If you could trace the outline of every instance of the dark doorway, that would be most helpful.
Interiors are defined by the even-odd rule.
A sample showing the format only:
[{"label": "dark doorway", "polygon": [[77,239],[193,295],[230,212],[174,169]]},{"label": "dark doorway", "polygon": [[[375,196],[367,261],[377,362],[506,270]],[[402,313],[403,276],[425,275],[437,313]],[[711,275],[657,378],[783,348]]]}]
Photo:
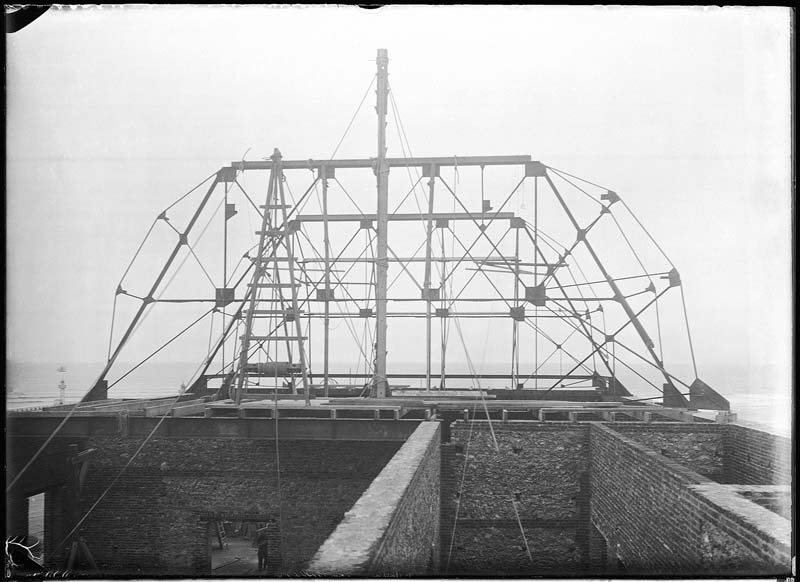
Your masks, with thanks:
[{"label": "dark doorway", "polygon": [[274,520],[263,521],[210,521],[208,527],[208,543],[211,559],[211,574],[215,576],[231,577],[242,576],[272,576],[277,574],[280,567],[278,523]]}]

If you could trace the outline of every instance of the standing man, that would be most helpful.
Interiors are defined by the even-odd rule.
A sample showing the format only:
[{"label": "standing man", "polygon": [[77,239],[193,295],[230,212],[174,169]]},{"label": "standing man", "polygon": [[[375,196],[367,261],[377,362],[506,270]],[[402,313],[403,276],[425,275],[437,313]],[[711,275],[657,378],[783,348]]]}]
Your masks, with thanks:
[{"label": "standing man", "polygon": [[258,550],[258,570],[259,572],[267,568],[268,544],[268,534],[269,524],[265,524],[265,526],[257,530],[256,531],[256,542]]}]

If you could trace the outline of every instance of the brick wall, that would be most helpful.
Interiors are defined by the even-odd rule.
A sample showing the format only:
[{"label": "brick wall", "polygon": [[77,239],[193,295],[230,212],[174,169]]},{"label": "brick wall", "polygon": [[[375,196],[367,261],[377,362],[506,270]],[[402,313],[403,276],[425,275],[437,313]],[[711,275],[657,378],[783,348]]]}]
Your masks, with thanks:
[{"label": "brick wall", "polygon": [[791,485],[791,443],[789,439],[740,425],[729,424],[724,426],[724,449],[725,453],[724,474],[725,482],[732,483],[762,485]]},{"label": "brick wall", "polygon": [[[440,572],[486,574],[601,573],[619,557],[630,573],[688,575],[703,572],[735,575],[785,573],[789,556],[784,488],[791,483],[791,441],[743,426],[696,423],[655,423],[493,422],[500,450],[496,453],[487,421],[456,422],[450,426],[451,442],[426,451],[413,488],[419,492],[398,501],[399,512],[384,533],[395,538],[369,554],[386,572],[399,572],[403,554],[424,555],[415,545],[440,526]],[[209,574],[209,524],[221,519],[262,521],[281,515],[279,552],[275,552],[283,574],[299,573],[399,447],[399,443],[281,441],[280,453],[282,506],[278,504],[275,446],[271,440],[216,438],[153,438],[91,515],[81,531],[101,568],[114,574],[166,573]],[[97,447],[81,500],[81,512],[87,510],[141,444],[141,440],[99,436],[79,448]],[[63,568],[70,545],[54,548],[72,526],[68,512],[73,500],[69,484],[48,490],[45,501],[46,555],[50,568]],[[417,519],[423,510],[432,511],[435,479],[440,479],[440,520]],[[428,571],[430,558],[415,564],[416,574]],[[24,511],[14,512],[11,506],[21,527]]]},{"label": "brick wall", "polygon": [[23,536],[28,534],[28,522],[29,500],[27,497],[20,495],[10,495],[6,494],[6,536]]},{"label": "brick wall", "polygon": [[[218,519],[263,521],[280,516],[280,574],[298,573],[344,515],[399,447],[399,443],[373,442],[280,441],[280,500],[275,446],[274,441],[249,439],[193,439],[163,438],[150,441],[88,518],[80,530],[102,571],[132,574],[145,572],[210,574],[209,523]],[[140,445],[139,440],[110,437],[94,439],[88,444],[97,448],[81,497],[81,510],[86,512]],[[54,532],[48,541],[66,535],[63,516],[68,498],[54,489],[47,504],[46,517]],[[66,547],[51,555],[51,560],[64,560]]]},{"label": "brick wall", "polygon": [[737,495],[731,489],[684,467],[634,440],[602,425],[591,427],[591,519],[608,543],[608,553],[612,559],[619,557],[629,573],[669,575],[725,574],[732,575],[770,575],[787,572],[789,567],[788,520]]},{"label": "brick wall", "polygon": [[309,568],[310,574],[321,576],[395,576],[431,574],[437,572],[440,534],[440,459],[441,427],[439,422],[422,422],[352,508],[314,557]]},{"label": "brick wall", "polygon": [[440,533],[440,497],[441,439],[440,423],[422,423],[418,429],[421,433],[428,428],[427,434],[421,434],[420,439],[410,438],[406,445],[412,449],[404,460],[399,453],[385,470],[387,477],[400,484],[400,474],[395,469],[395,465],[412,467],[420,459],[410,483],[403,494],[381,544],[371,563],[370,575],[419,575],[425,573],[432,574],[438,570]]},{"label": "brick wall", "polygon": [[613,424],[613,430],[634,440],[696,472],[710,479],[720,482],[724,480],[724,445],[726,425],[711,423],[649,423],[627,422]]},{"label": "brick wall", "polygon": [[[447,574],[470,573],[503,573],[512,574],[579,571],[588,560],[589,493],[587,472],[589,467],[588,425],[574,423],[492,422],[500,450],[495,451],[488,422],[477,421],[471,424],[459,421],[451,424],[451,442],[442,448],[442,572]],[[530,559],[520,529],[520,522],[527,538]]]}]

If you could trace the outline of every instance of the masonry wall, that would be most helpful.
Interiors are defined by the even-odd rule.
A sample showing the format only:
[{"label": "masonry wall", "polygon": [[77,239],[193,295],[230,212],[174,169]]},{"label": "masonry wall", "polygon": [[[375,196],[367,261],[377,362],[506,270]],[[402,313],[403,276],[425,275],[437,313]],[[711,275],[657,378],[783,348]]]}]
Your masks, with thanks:
[{"label": "masonry wall", "polygon": [[762,485],[791,485],[791,441],[787,438],[771,434],[757,429],[735,424],[701,423],[652,423],[626,422],[613,424],[613,430],[638,442],[698,473],[720,483]]},{"label": "masonry wall", "polygon": [[309,566],[309,574],[321,576],[402,576],[432,574],[438,570],[440,530],[440,458],[441,427],[439,422],[422,422],[346,515],[334,532],[321,547]]},{"label": "masonry wall", "polygon": [[789,439],[740,425],[729,424],[724,426],[724,445],[725,455],[724,474],[726,482],[731,483],[759,485],[791,485],[791,443]]},{"label": "masonry wall", "polygon": [[27,497],[23,495],[10,495],[6,494],[6,536],[25,536],[28,532],[28,521],[29,501]]},{"label": "masonry wall", "polygon": [[412,437],[403,447],[408,449],[405,459],[399,452],[386,468],[383,474],[397,485],[403,482],[400,472],[405,468],[413,471],[413,476],[401,497],[389,526],[370,566],[370,575],[409,575],[432,574],[438,571],[440,534],[440,494],[441,438],[440,422],[433,425],[423,422],[418,430],[421,434],[418,440]]},{"label": "masonry wall", "polygon": [[[443,574],[476,573],[490,574],[563,573],[576,572],[589,567],[589,470],[588,424],[579,423],[493,422],[500,451],[495,450],[488,422],[466,423],[458,420],[451,425],[451,442],[442,447],[442,547],[441,570]],[[524,540],[520,530],[520,523],[525,533]]]},{"label": "masonry wall", "polygon": [[609,557],[621,559],[629,573],[669,575],[725,574],[734,575],[766,575],[787,573],[790,565],[788,530],[788,520],[739,496],[728,486],[720,484],[682,466],[637,441],[649,439],[636,431],[624,435],[617,431],[620,425],[610,427],[596,424],[591,427],[591,520],[608,543]]},{"label": "masonry wall", "polygon": [[725,480],[724,470],[725,460],[725,438],[727,425],[712,423],[650,423],[626,422],[613,424],[613,430],[659,453],[665,457],[675,461],[687,468],[715,481],[721,482]]},{"label": "masonry wall", "polygon": [[69,530],[64,520],[65,507],[68,507],[67,492],[67,487],[60,487],[47,490],[44,499],[44,529],[45,533],[44,548],[44,555],[45,565],[53,569],[63,569],[66,563],[64,551],[57,547]]},{"label": "masonry wall", "polygon": [[[397,475],[410,470],[403,494],[387,506],[385,493],[372,497],[375,507],[391,508],[392,516],[372,539],[364,572],[425,574],[436,568],[431,539],[439,538],[439,574],[601,574],[620,557],[629,573],[691,575],[698,573],[740,575],[786,574],[790,563],[788,506],[791,480],[791,441],[743,426],[695,423],[492,422],[500,450],[496,452],[487,421],[451,424],[451,441],[438,448],[430,434],[413,451],[413,463],[396,454],[401,443],[280,441],[280,493],[274,441],[224,438],[153,438],[80,528],[101,569],[116,574],[169,573],[183,575],[210,574],[209,525],[218,520],[264,521],[281,516],[279,553],[280,573],[297,574],[306,570],[309,560],[355,504],[369,497],[368,488],[390,459],[399,466],[388,473],[389,485],[397,485]],[[81,443],[80,449],[96,447],[79,508],[81,515],[96,501],[142,441],[108,436]],[[48,489],[45,499],[46,555],[50,568],[63,568],[70,545],[57,547],[71,527],[72,485]],[[8,519],[24,528],[23,496]],[[376,513],[359,516],[371,523]]]},{"label": "masonry wall", "polygon": [[[65,462],[70,452],[69,444],[75,444],[77,448],[83,445],[81,439],[72,439],[62,443],[51,443],[45,452],[39,455],[20,479],[15,479],[20,469],[28,463],[44,442],[44,438],[16,438],[12,435],[7,435],[6,448],[6,472],[8,484],[14,479],[14,485],[6,497],[6,536],[27,535],[28,528],[29,497],[39,493],[46,492],[52,483],[68,483],[72,474],[72,467]],[[45,504],[52,504],[58,495],[45,494]],[[45,553],[50,540],[45,539]],[[58,521],[61,516],[54,518]]]},{"label": "masonry wall", "polygon": [[[400,443],[324,441],[280,441],[280,485],[279,489],[275,442],[255,439],[163,438],[151,440],[88,517],[80,530],[101,570],[125,575],[150,572],[182,574],[210,574],[209,524],[217,520],[242,520],[265,521],[280,518],[280,574],[298,573],[398,448]],[[131,458],[142,441],[115,437],[93,439],[88,445],[97,448],[81,497],[81,515],[100,497],[125,463]],[[46,519],[53,532],[48,541],[62,538],[67,532],[63,517],[69,498],[65,491],[52,490],[47,497]],[[49,561],[62,567],[69,547],[61,547],[57,553],[51,546]]]}]

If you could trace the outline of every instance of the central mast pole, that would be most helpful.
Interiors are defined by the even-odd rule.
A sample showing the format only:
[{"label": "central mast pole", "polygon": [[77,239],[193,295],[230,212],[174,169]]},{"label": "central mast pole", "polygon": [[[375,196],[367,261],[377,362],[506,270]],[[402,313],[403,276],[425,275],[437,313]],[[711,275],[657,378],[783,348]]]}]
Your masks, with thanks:
[{"label": "central mast pole", "polygon": [[379,398],[387,397],[388,389],[386,370],[387,340],[387,290],[388,268],[387,252],[388,248],[388,183],[389,169],[386,159],[386,120],[388,105],[388,50],[378,48],[377,57],[377,97],[378,133],[376,175],[377,179],[377,262],[376,285],[376,355],[374,376],[375,396]]}]

